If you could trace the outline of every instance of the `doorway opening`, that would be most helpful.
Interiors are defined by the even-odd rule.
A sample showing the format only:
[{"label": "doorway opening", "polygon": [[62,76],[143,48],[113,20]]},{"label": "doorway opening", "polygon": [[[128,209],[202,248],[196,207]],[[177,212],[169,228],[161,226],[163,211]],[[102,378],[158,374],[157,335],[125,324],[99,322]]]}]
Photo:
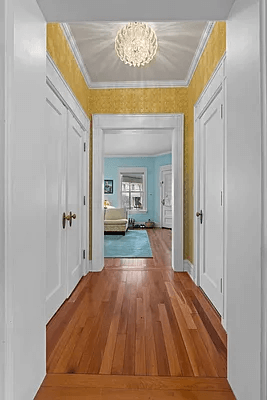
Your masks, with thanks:
[{"label": "doorway opening", "polygon": [[[92,271],[101,271],[104,266],[104,216],[103,209],[104,201],[107,201],[104,192],[104,181],[111,185],[111,181],[110,177],[104,175],[104,135],[120,134],[125,136],[130,131],[144,135],[151,134],[170,133],[172,146],[172,170],[173,172],[171,180],[173,205],[171,213],[173,227],[172,234],[172,258],[171,262],[172,268],[176,271],[183,271],[183,114],[155,114],[133,115],[116,115],[106,114],[106,115],[93,115],[93,215],[92,219],[93,227],[93,240]],[[130,178],[139,179],[139,194],[138,196],[133,193],[132,199],[129,204],[129,211],[135,213],[137,207],[145,208],[148,200],[143,190],[146,184],[144,177],[143,186],[140,184],[142,179],[141,174],[145,177],[145,171],[136,171],[140,176],[134,175],[132,171],[126,171],[128,178],[124,178],[123,171],[119,171],[118,181],[126,187],[127,182],[122,181]],[[122,190],[120,185],[120,190],[117,194],[117,199],[121,205],[128,195],[128,202],[130,194]],[[136,198],[140,200],[137,203]],[[136,218],[132,217],[131,221]]]}]

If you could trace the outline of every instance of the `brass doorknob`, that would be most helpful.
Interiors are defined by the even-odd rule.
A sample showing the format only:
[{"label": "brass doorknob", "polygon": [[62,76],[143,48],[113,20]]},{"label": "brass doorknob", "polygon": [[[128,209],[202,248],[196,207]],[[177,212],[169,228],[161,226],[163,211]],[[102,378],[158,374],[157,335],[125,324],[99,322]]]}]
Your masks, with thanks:
[{"label": "brass doorknob", "polygon": [[76,214],[74,213],[73,215],[71,211],[70,210],[69,220],[68,218],[69,222],[71,228],[72,224],[72,219],[76,219]]},{"label": "brass doorknob", "polygon": [[66,220],[70,220],[70,216],[65,214],[65,212],[64,212],[62,217],[62,221],[63,229],[65,229],[66,225]]},{"label": "brass doorknob", "polygon": [[202,209],[200,212],[196,212],[196,216],[199,217],[200,217],[200,222],[202,225],[203,219],[203,214]]}]

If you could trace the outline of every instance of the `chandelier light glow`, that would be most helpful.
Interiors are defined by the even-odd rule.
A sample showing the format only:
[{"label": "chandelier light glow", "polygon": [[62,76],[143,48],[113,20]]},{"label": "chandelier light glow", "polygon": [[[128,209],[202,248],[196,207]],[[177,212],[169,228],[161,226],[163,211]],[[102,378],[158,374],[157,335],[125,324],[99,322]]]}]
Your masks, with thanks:
[{"label": "chandelier light glow", "polygon": [[144,65],[149,63],[154,57],[157,51],[158,46],[157,39],[156,35],[154,31],[150,26],[145,23],[139,22],[130,22],[125,26],[120,29],[117,34],[115,41],[115,49],[119,58],[126,64],[136,67],[144,66]]}]

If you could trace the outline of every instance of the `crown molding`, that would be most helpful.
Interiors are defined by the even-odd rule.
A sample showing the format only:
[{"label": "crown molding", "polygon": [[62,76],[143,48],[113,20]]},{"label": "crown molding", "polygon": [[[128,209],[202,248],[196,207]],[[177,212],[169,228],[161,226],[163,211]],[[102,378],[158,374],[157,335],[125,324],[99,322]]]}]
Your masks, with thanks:
[{"label": "crown molding", "polygon": [[152,155],[151,154],[147,155],[130,155],[126,154],[122,155],[123,154],[115,155],[105,155],[104,153],[104,158],[152,158],[161,156],[166,155],[172,154],[172,153],[171,149],[170,151],[160,153],[156,153]]},{"label": "crown molding", "polygon": [[86,67],[83,61],[83,59],[78,48],[75,38],[73,36],[69,26],[67,23],[61,23],[60,26],[63,32],[72,52],[79,67],[86,83],[89,89],[90,88],[92,87],[92,83]]},{"label": "crown molding", "polygon": [[210,36],[215,24],[215,22],[209,21],[207,24],[206,29],[204,30],[197,49],[194,56],[189,69],[186,81],[186,86],[189,86],[195,71],[202,55],[206,46]]},{"label": "crown molding", "polygon": [[188,87],[190,83],[200,59],[206,46],[214,26],[216,22],[209,21],[203,33],[188,72],[186,80],[158,81],[131,81],[99,82],[95,82],[91,81],[90,77],[79,50],[75,39],[73,36],[69,26],[67,23],[61,23],[60,25],[63,32],[72,52],[84,78],[87,85],[89,89],[110,89],[133,88],[167,88]]}]

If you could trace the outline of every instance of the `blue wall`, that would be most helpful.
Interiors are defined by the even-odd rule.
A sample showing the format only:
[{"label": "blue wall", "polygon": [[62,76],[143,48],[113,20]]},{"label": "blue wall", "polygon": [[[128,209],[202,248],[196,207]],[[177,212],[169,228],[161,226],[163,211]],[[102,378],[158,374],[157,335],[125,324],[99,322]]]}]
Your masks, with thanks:
[{"label": "blue wall", "polygon": [[166,155],[151,157],[122,157],[112,158],[106,157],[104,160],[104,179],[113,179],[113,195],[104,194],[104,198],[110,201],[113,206],[118,207],[118,192],[120,189],[118,179],[118,168],[123,167],[143,167],[147,168],[147,187],[148,191],[147,200],[147,213],[139,213],[129,214],[138,222],[144,222],[150,219],[155,222],[159,223],[160,217],[160,195],[159,176],[160,166],[167,165],[172,163],[172,156],[171,153]]}]

